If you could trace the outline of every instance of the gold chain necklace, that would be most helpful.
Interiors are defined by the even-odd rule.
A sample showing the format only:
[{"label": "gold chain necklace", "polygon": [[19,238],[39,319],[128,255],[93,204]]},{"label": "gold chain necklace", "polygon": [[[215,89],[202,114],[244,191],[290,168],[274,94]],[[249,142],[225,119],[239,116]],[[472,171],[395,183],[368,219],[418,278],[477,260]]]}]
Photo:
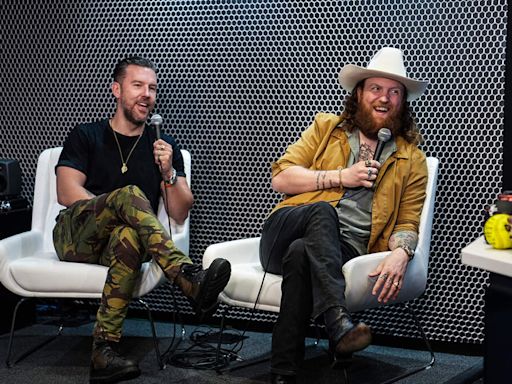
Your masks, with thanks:
[{"label": "gold chain necklace", "polygon": [[127,163],[134,150],[141,138],[144,132],[144,129],[141,133],[132,147],[126,159],[127,160],[124,160],[120,144],[117,137],[116,131],[112,128],[112,129],[114,136],[119,152],[122,161],[122,165],[121,170],[122,174],[126,173],[128,170]]}]

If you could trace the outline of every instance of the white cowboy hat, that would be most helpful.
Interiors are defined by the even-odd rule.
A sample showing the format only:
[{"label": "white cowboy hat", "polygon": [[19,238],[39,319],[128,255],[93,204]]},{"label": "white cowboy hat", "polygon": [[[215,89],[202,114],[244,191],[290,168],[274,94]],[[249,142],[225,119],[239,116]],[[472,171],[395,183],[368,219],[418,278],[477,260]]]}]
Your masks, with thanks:
[{"label": "white cowboy hat", "polygon": [[357,83],[364,79],[372,77],[382,77],[395,80],[403,84],[407,91],[407,100],[410,101],[414,100],[421,96],[427,88],[428,81],[420,81],[408,78],[404,64],[402,51],[396,48],[388,47],[382,47],[373,57],[366,68],[351,64],[345,65],[341,70],[338,76],[338,79],[343,88],[349,92],[352,92]]}]

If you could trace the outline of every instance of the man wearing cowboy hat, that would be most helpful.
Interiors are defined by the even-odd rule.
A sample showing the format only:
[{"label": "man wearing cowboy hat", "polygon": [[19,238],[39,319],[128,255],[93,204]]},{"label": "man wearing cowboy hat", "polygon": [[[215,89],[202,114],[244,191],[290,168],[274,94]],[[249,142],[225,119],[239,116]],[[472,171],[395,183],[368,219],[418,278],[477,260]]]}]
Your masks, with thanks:
[{"label": "man wearing cowboy hat", "polygon": [[400,290],[408,263],[414,255],[421,211],[425,195],[427,172],[425,155],[417,146],[421,138],[407,103],[421,96],[428,83],[407,78],[402,52],[397,48],[383,47],[371,60],[366,68],[353,65],[344,66],[339,75],[339,83],[351,94],[346,98],[342,115],[319,113],[312,124],[272,167],[272,185],[275,190],[284,194],[284,200],[275,207],[264,225],[260,247],[260,261],[266,271],[283,275],[282,296],[279,317],[273,332],[271,369],[273,383],[294,383],[298,367],[303,358],[305,332],[311,318],[324,320],[332,352],[336,355],[347,355],[367,347],[371,341],[370,328],[362,323],[355,323],[346,308],[344,298],[345,281],[341,273],[342,265],[351,258],[364,254],[388,250],[392,251],[371,274],[360,278],[374,278],[373,294],[383,303],[396,298]]}]

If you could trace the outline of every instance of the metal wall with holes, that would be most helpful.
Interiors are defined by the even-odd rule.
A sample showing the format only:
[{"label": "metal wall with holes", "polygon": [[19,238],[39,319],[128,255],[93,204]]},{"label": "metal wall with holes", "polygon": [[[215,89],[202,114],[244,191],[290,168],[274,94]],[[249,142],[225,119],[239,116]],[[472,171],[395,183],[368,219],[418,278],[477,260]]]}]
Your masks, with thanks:
[{"label": "metal wall with holes", "polygon": [[[19,159],[23,173],[23,195],[32,198],[37,157],[43,149],[60,145],[74,124],[110,116],[114,110],[114,99],[110,92],[111,74],[116,61],[129,54],[140,54],[153,60],[158,68],[159,87],[156,112],[164,116],[164,127],[193,155],[192,187],[196,200],[191,216],[191,256],[198,262],[208,244],[259,235],[265,217],[280,197],[270,189],[270,163],[279,157],[309,124],[317,111],[340,112],[345,93],[337,83],[337,72],[346,63],[366,65],[373,53],[386,44],[403,49],[411,77],[431,80],[426,95],[412,103],[425,141],[421,149],[441,160],[432,240],[429,283],[425,295],[414,304],[432,340],[474,343],[482,342],[483,294],[488,278],[486,273],[460,265],[460,249],[481,234],[483,206],[493,201],[501,188],[502,135],[507,3],[503,0],[482,1],[404,0],[357,1],[223,0],[136,1],[96,0],[48,1],[4,0],[0,9],[2,47],[1,64],[0,157]],[[410,319],[398,308],[369,311],[362,315],[380,333],[414,337]],[[168,285],[151,294],[149,303],[161,311],[172,311]],[[257,321],[274,321],[274,314],[258,313]],[[234,317],[248,318],[248,311],[232,311]],[[183,310],[190,310],[184,299],[178,299]]]}]

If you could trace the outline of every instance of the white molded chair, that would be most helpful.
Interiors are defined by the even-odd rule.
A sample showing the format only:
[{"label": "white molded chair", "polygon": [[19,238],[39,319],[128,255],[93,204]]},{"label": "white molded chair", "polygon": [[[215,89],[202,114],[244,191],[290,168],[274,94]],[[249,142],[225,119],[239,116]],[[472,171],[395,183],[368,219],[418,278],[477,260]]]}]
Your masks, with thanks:
[{"label": "white molded chair", "polygon": [[[0,281],[8,290],[22,297],[14,309],[6,364],[10,367],[47,342],[39,345],[23,355],[13,364],[10,359],[17,311],[20,304],[29,298],[53,298],[100,299],[109,267],[101,265],[60,261],[54,249],[52,234],[56,218],[60,210],[65,208],[57,203],[55,167],[63,147],[57,147],[42,151],[38,161],[36,175],[31,230],[0,240]],[[148,305],[139,298],[148,293],[165,281],[164,273],[152,260],[143,264],[134,295],[146,308],[151,324],[158,362],[161,368],[164,366],[159,351],[154,326]],[[177,247],[187,255],[189,251],[189,217],[181,226],[171,221],[172,237]],[[186,178],[189,185],[191,178],[191,157],[188,151],[182,150],[185,166]],[[159,219],[169,231],[169,225],[166,212],[161,198],[158,214]]]},{"label": "white molded chair", "polygon": [[[222,257],[230,261],[232,270],[229,282],[219,297],[222,302],[229,305],[275,312],[280,312],[282,276],[264,272],[259,259],[259,247],[260,237],[252,238],[230,241],[211,245],[206,250],[203,257],[203,265],[206,269],[214,259]],[[430,246],[438,167],[438,159],[429,156],[427,160],[428,174],[428,182],[426,190],[426,197],[422,211],[419,229],[419,238],[414,257],[407,268],[402,288],[396,300],[387,304],[404,303],[420,296],[426,289]],[[391,252],[388,251],[359,256],[349,261],[343,266],[342,271],[346,282],[345,299],[349,311],[356,312],[385,305],[377,301],[371,292],[375,281],[366,277]],[[396,379],[397,380],[429,367],[434,363],[435,358],[428,342],[414,314],[410,308],[406,305],[417,324],[431,354],[431,361],[427,365]]]}]

